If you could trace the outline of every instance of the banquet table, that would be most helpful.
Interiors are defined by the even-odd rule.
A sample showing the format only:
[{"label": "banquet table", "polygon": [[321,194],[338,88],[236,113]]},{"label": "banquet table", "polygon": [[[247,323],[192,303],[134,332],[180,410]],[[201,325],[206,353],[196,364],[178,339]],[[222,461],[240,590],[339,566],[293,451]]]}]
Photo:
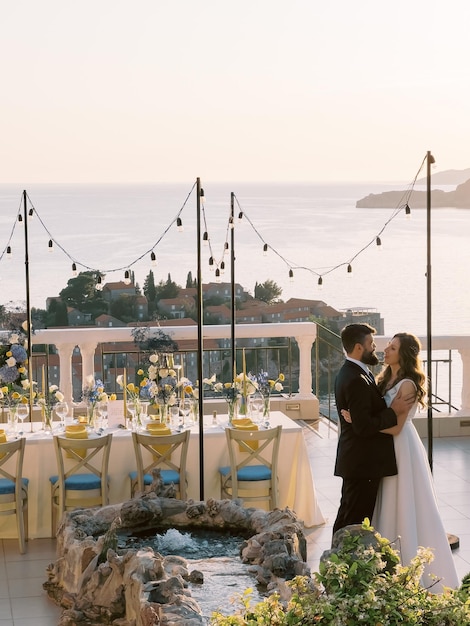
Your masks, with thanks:
[{"label": "banquet table", "polygon": [[[307,527],[321,525],[325,521],[318,505],[305,442],[301,426],[281,412],[271,412],[270,427],[282,425],[278,467],[280,508],[288,507],[294,511]],[[33,432],[27,432],[23,475],[29,478],[29,496],[28,500],[29,538],[49,537],[51,533],[51,501],[49,476],[57,474],[57,466],[52,436],[40,429],[42,424],[32,424]],[[128,475],[136,466],[131,431],[116,424],[111,424],[106,431],[113,434],[109,463],[110,489],[109,497],[111,505],[130,499],[130,481]],[[204,499],[212,498],[220,499],[220,483],[218,467],[229,464],[228,448],[226,444],[225,429],[228,425],[227,416],[219,415],[216,426],[212,425],[212,416],[204,416],[203,442],[204,488]],[[187,460],[188,487],[187,497],[196,501],[200,500],[200,440],[199,425],[192,425]],[[0,538],[16,537],[15,516],[0,516]]]}]

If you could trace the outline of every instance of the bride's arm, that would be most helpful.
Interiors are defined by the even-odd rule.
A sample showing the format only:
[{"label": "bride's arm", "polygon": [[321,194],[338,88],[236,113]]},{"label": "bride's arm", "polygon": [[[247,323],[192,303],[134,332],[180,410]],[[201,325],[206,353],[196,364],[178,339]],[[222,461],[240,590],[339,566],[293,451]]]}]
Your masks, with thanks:
[{"label": "bride's arm", "polygon": [[[397,425],[380,431],[380,432],[392,435],[398,435],[401,431],[406,421],[408,415],[408,411],[402,411],[401,413],[397,413]],[[411,380],[404,380],[400,387],[397,397],[402,397],[404,396],[409,399],[416,399],[416,388],[414,384]],[[340,413],[347,423],[352,423],[352,419],[349,410],[343,409]],[[393,409],[393,402],[392,407]]]},{"label": "bride's arm", "polygon": [[[401,431],[406,421],[408,415],[408,411],[404,411],[400,413],[397,413],[397,425],[393,427],[380,431],[380,432],[393,435],[398,435]],[[414,384],[411,380],[404,380],[400,387],[397,397],[403,396],[412,397],[416,400],[416,388]],[[391,407],[393,409],[393,401]]]}]

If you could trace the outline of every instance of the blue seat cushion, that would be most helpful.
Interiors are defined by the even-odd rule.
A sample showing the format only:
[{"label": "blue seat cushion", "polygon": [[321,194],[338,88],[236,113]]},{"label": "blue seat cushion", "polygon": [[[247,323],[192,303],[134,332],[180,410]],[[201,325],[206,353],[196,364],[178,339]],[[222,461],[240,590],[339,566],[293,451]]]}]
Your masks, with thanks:
[{"label": "blue seat cushion", "polygon": [[[267,466],[263,465],[251,465],[242,467],[237,473],[237,479],[240,481],[257,481],[270,480],[272,475],[271,470]],[[222,476],[226,477],[230,473],[231,469],[230,465],[225,467],[220,467],[219,472]]]},{"label": "blue seat cushion", "polygon": [[[75,474],[65,479],[65,488],[71,490],[84,490],[101,489],[101,481],[99,477],[93,474]],[[50,476],[49,479],[52,485],[55,485],[59,478],[56,474],[55,476]],[[109,482],[109,476],[108,479]]]},{"label": "blue seat cushion", "polygon": [[[176,484],[180,484],[180,477],[178,472],[174,470],[161,470],[161,475],[164,485]],[[148,486],[152,484],[153,478],[151,474],[144,474],[144,485]],[[132,471],[128,473],[132,481],[137,480],[137,471]]]},{"label": "blue seat cushion", "polygon": [[[13,494],[15,493],[15,482],[5,478],[1,478],[0,481],[0,495]],[[29,483],[29,479],[23,477],[22,479],[23,486],[27,488]]]}]

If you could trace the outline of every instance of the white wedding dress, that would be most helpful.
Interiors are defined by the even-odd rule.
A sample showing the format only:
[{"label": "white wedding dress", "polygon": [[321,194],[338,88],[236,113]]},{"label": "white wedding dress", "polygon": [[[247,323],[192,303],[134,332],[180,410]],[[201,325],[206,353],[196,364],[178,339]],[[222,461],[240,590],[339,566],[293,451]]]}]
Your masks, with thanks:
[{"label": "white wedding dress", "polygon": [[[456,588],[460,586],[446,532],[439,513],[426,451],[412,422],[417,406],[417,402],[410,411],[401,433],[394,437],[394,442],[398,471],[398,475],[383,478],[379,490],[372,521],[372,525],[382,536],[395,543],[393,547],[400,552],[402,564],[408,565],[417,552],[419,546],[432,549],[435,559],[426,566],[422,579],[423,586],[428,587],[433,585],[430,591],[434,593],[441,593],[443,586]],[[403,380],[386,393],[385,398],[386,403],[389,407],[401,387]],[[433,575],[441,581],[436,584]]]}]

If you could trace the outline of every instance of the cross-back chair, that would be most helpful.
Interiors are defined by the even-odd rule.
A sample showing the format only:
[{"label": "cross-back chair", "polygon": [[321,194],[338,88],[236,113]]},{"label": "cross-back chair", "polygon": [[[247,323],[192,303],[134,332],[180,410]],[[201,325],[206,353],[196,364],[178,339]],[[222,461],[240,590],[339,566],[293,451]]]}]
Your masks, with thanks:
[{"label": "cross-back chair", "polygon": [[218,468],[221,481],[221,498],[228,498],[233,499],[240,498],[245,502],[254,502],[267,501],[271,510],[278,506],[278,479],[277,472],[279,448],[282,426],[264,430],[243,430],[235,428],[227,428],[225,432],[229,451],[230,465]]},{"label": "cross-back chair", "polygon": [[106,506],[109,501],[109,485],[108,466],[112,434],[107,434],[102,436],[83,439],[68,438],[60,435],[54,436],[54,445],[59,473],[49,478],[51,485],[51,502],[52,536],[54,536],[57,528],[57,522],[66,510],[81,507]]},{"label": "cross-back chair", "polygon": [[129,475],[131,483],[131,498],[138,492],[144,492],[153,482],[152,470],[160,468],[162,481],[166,486],[174,484],[179,499],[186,500],[187,486],[186,463],[190,434],[189,429],[180,433],[165,435],[158,435],[136,432],[132,432],[132,436],[137,467],[137,471],[131,471]]},{"label": "cross-back chair", "polygon": [[25,445],[25,438],[24,437],[8,442],[0,443],[0,515],[16,515],[20,553],[24,554],[26,550],[25,542],[28,540],[28,512],[27,508],[28,500],[28,487],[29,479],[22,476],[23,464]]}]

